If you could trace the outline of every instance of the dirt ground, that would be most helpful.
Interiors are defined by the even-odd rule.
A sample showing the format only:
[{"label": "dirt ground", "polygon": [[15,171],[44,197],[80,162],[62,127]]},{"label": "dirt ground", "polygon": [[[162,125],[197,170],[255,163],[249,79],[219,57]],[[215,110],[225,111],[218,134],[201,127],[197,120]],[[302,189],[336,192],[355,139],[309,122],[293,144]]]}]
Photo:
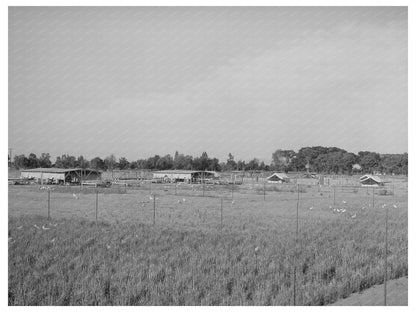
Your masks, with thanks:
[{"label": "dirt ground", "polygon": [[[380,306],[384,305],[384,285],[376,285],[360,293],[353,294],[349,297],[336,302],[331,305],[338,306]],[[398,279],[387,281],[387,306],[408,306],[408,277],[404,277]]]}]

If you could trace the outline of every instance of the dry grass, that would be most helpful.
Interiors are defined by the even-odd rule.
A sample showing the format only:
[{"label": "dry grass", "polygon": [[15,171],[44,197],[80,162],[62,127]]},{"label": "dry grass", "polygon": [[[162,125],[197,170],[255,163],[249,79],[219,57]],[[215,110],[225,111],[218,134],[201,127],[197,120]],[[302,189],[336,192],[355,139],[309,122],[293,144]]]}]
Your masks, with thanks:
[{"label": "dry grass", "polygon": [[[80,199],[74,199],[70,193],[52,193],[52,221],[46,219],[46,193],[30,187],[9,187],[9,305],[289,305],[293,303],[293,269],[296,264],[297,276],[297,305],[328,304],[383,281],[384,221],[383,202],[390,207],[389,232],[388,273],[389,279],[407,275],[407,193],[391,196],[376,196],[376,207],[372,210],[372,194],[368,195],[364,192],[337,194],[337,207],[346,209],[346,213],[335,213],[329,208],[333,200],[330,192],[319,193],[309,187],[301,196],[299,215],[300,230],[298,251],[295,250],[296,192],[269,192],[265,203],[262,196],[241,190],[234,193],[234,204],[229,196],[224,201],[223,229],[220,228],[220,199],[212,197],[197,197],[196,191],[181,191],[180,197],[162,189],[157,190],[156,226],[152,227],[153,207],[148,190],[130,191],[126,194],[99,194],[99,222],[95,224],[95,194],[78,194]],[[394,203],[398,208],[391,208]]]}]

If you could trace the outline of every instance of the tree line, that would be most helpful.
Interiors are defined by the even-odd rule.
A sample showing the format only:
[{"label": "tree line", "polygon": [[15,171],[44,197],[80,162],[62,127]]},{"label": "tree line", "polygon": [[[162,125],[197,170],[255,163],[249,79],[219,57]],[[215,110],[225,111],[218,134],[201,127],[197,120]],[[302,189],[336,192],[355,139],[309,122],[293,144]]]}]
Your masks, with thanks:
[{"label": "tree line", "polygon": [[374,152],[362,151],[355,154],[336,147],[328,147],[317,146],[313,147],[303,147],[298,151],[277,149],[272,155],[271,163],[267,164],[255,158],[249,161],[235,160],[233,155],[229,153],[227,161],[221,162],[216,158],[210,158],[205,151],[198,157],[180,154],[177,150],[173,157],[169,154],[163,156],[155,155],[146,159],[139,159],[135,161],[128,161],[124,156],[118,159],[112,154],[104,158],[96,157],[90,160],[86,159],[82,155],[77,157],[66,154],[56,157],[55,163],[52,163],[50,153],[42,153],[39,157],[31,152],[28,157],[24,155],[16,155],[12,164],[16,169],[45,168],[90,168],[98,170],[121,170],[134,169],[161,170],[177,169],[190,170],[231,171],[260,171],[301,172],[306,171],[330,174],[342,174],[365,173],[408,174],[408,154],[382,154]]}]

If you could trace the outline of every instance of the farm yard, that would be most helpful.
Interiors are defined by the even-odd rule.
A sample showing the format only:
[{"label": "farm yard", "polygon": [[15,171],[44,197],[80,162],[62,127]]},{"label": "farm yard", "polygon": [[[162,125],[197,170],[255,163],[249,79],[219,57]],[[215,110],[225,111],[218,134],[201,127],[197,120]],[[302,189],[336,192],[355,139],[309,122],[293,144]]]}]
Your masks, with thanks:
[{"label": "farm yard", "polygon": [[[388,208],[388,229],[387,276],[388,280],[408,276],[407,208],[407,181],[397,180],[386,188],[366,188],[348,185],[325,186],[284,184],[278,185],[247,183],[240,185],[143,184],[133,187],[119,185],[108,189],[55,186],[50,190],[35,185],[9,186],[9,305],[294,305],[327,305],[383,282],[385,271],[384,265],[386,212]],[[48,194],[50,198],[48,219]],[[298,241],[296,233],[298,219]]]}]

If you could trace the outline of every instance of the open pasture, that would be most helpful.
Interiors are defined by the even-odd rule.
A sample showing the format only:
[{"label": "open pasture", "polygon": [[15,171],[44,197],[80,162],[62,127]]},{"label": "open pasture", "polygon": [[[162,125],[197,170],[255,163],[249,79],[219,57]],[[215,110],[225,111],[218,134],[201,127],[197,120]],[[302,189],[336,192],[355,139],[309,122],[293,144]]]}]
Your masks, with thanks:
[{"label": "open pasture", "polygon": [[[50,212],[51,220],[47,220],[47,192],[34,186],[9,186],[9,304],[38,304],[203,305],[292,305],[296,288],[296,305],[327,304],[383,282],[384,270],[385,206],[389,208],[388,231],[388,279],[407,276],[407,186],[397,187],[394,195],[378,195],[376,190],[357,188],[336,188],[334,205],[333,188],[301,187],[298,195],[296,186],[289,186],[285,189],[268,185],[264,197],[264,186],[207,186],[198,185],[192,186],[156,185],[131,189],[124,194],[122,188],[98,194],[98,222],[96,222],[96,190],[82,190],[78,187],[51,190]],[[296,228],[298,197],[299,240],[296,245]]]}]

